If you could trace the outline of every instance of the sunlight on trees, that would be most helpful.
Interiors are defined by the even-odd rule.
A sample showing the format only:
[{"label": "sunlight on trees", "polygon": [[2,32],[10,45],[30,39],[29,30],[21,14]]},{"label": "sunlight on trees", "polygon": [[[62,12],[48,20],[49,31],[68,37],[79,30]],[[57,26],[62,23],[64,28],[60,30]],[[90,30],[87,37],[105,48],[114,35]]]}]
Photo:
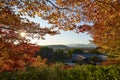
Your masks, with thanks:
[{"label": "sunlight on trees", "polygon": [[20,36],[24,38],[26,35],[26,33],[24,32],[20,32]]},{"label": "sunlight on trees", "polygon": [[[20,37],[18,33],[19,30],[25,30],[28,35],[27,34],[28,37],[45,39],[43,37],[47,34],[53,35],[57,34],[60,30],[68,31],[69,30],[78,33],[86,31],[93,37],[93,41],[92,42],[96,44],[99,47],[101,47],[101,50],[105,52],[105,53],[120,54],[120,27],[120,1],[118,0],[73,0],[75,1],[69,0],[0,0],[0,56],[1,60],[0,67],[1,67],[5,60],[7,60],[11,59],[15,57],[13,53],[18,54],[15,49],[14,47],[16,47],[24,51],[21,53],[27,53],[22,48],[16,46],[22,46],[20,45],[24,43],[29,47],[30,47],[28,39],[24,38]],[[49,24],[52,24],[52,26],[48,28],[49,27],[41,27],[40,24],[35,23],[25,18],[22,18],[22,16],[28,16],[33,18],[36,16],[40,17],[44,20],[48,20]],[[92,26],[87,24],[79,25],[77,24],[83,21],[87,23],[93,23],[93,25]],[[14,42],[18,42],[20,44],[16,45],[15,46]],[[23,37],[25,36],[25,33],[20,33]],[[12,46],[14,48],[8,49],[10,48],[7,48]],[[21,59],[23,56],[22,57],[17,59]],[[10,63],[9,61],[6,63]],[[12,57],[9,56],[13,55],[12,56]]]}]

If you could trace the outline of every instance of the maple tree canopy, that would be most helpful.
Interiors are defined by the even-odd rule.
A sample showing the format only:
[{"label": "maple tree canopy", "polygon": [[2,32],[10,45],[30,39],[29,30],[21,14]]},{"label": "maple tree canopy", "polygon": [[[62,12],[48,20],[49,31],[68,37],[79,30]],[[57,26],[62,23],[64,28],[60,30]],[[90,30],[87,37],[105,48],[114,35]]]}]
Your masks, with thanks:
[{"label": "maple tree canopy", "polygon": [[[1,24],[12,26],[12,25],[16,26],[17,30],[24,30],[29,33],[35,33],[40,35],[49,34],[55,34],[55,32],[51,33],[50,33],[53,28],[61,29],[66,30],[72,30],[76,32],[82,32],[90,29],[88,27],[87,25],[81,26],[77,24],[83,21],[87,23],[94,23],[103,22],[103,24],[108,17],[109,19],[111,15],[115,13],[117,14],[119,10],[119,0],[105,0],[107,1],[101,0],[102,1],[96,0],[74,0],[76,1],[70,0],[28,0],[30,1],[24,0],[1,0],[0,6],[1,10]],[[50,27],[52,28],[40,28],[40,25],[29,21],[28,19],[21,17],[22,16],[26,16],[35,17],[36,15],[40,17],[45,20],[48,20],[49,24],[54,24]],[[117,13],[115,12],[116,10],[117,12]],[[10,26],[9,28],[11,28]],[[111,14],[108,14],[109,13]],[[30,27],[31,26],[33,27]]]},{"label": "maple tree canopy", "polygon": [[[120,36],[119,38],[120,32],[120,1],[118,0],[0,0],[0,52],[0,58],[5,53],[9,55],[10,51],[6,45],[6,44],[10,46],[16,43],[18,44],[13,46],[15,46],[19,45],[19,46],[29,42],[29,40],[20,36],[21,32],[24,32],[25,32],[26,36],[32,37],[35,38],[43,38],[44,35],[48,34],[53,35],[57,34],[59,30],[65,30],[65,31],[69,30],[74,31],[77,33],[81,32],[88,31],[93,38],[92,42],[96,44],[99,47],[101,47],[105,53],[111,53],[120,54]],[[39,24],[32,22],[24,17],[22,16],[28,16],[33,18],[36,16],[40,17],[44,20],[47,20],[49,24],[52,24],[52,26],[48,28],[49,27],[44,27],[44,28]],[[80,25],[78,24],[82,21],[88,23],[93,23],[93,25],[83,24],[85,25]],[[4,60],[2,59],[0,59],[0,60]],[[23,33],[22,34],[23,37]]]}]

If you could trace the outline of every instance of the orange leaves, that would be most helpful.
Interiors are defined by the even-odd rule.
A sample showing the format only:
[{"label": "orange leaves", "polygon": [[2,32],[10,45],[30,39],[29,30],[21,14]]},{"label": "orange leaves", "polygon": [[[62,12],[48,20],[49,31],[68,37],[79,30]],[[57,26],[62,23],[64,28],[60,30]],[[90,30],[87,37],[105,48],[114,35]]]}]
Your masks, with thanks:
[{"label": "orange leaves", "polygon": [[38,55],[37,57],[33,59],[34,61],[30,64],[32,67],[41,68],[39,67],[43,67],[47,64],[44,63],[46,63],[46,59],[41,59],[40,55],[39,57]]},{"label": "orange leaves", "polygon": [[[17,26],[15,24],[17,23],[17,25],[18,26],[20,25],[24,26],[23,27],[16,27],[20,29],[22,28],[23,30],[25,26],[33,26],[31,27],[33,28],[27,27],[29,31],[30,30],[34,28],[34,29],[36,32],[35,25],[29,24],[30,22],[27,23],[28,25],[23,24],[24,23],[24,19],[21,18],[19,14],[23,15],[21,16],[27,15],[31,17],[35,17],[35,15],[37,15],[43,19],[46,20],[48,20],[49,23],[57,26],[58,28],[58,29],[67,30],[73,30],[77,28],[69,27],[73,24],[80,23],[81,21],[90,22],[94,22],[92,23],[102,20],[104,23],[105,21],[103,20],[110,16],[109,12],[113,14],[115,11],[114,7],[113,9],[112,6],[113,4],[116,9],[116,6],[118,6],[117,9],[119,7],[117,3],[116,5],[110,0],[104,1],[82,0],[74,0],[76,1],[70,0],[57,0],[53,1],[49,0],[40,0],[36,1],[36,0],[23,1],[19,2],[19,0],[13,1],[14,0],[6,2],[6,3],[10,3],[11,15],[13,14],[18,16],[14,19],[14,16],[11,16],[11,17],[6,15],[6,17],[8,17],[9,22],[8,23],[12,24],[13,26]],[[17,9],[21,11],[22,12],[17,11],[16,12],[14,7],[12,10],[11,6],[12,8],[15,4],[17,8]],[[85,31],[83,30],[85,29],[81,30],[79,31],[81,32]],[[16,21],[16,22],[16,23],[11,23],[14,21]],[[5,17],[3,22],[5,22]],[[37,28],[41,29],[39,26]],[[46,34],[50,34],[52,33],[48,33]],[[17,22],[16,19],[17,20],[19,21]],[[7,21],[6,23],[4,24],[7,24]],[[59,28],[60,26],[62,28]],[[40,33],[40,31],[37,32]],[[110,3],[111,1],[112,3]],[[10,20],[9,19],[9,18],[10,17]],[[21,22],[22,24],[20,24]],[[11,13],[12,12],[14,13]]]},{"label": "orange leaves", "polygon": [[0,72],[3,71],[12,71],[20,69],[18,70],[22,69],[25,69],[25,65],[26,65],[24,61],[22,60],[17,59],[19,60],[15,59],[17,60],[10,59],[6,59],[8,60],[4,60],[2,64],[0,66]]},{"label": "orange leaves", "polygon": [[[116,54],[120,54],[120,45],[119,47],[120,43],[120,37],[118,36],[119,34],[120,29],[117,27],[120,27],[120,23],[119,25],[120,22],[118,13],[118,11],[119,13],[118,8],[120,9],[118,3],[119,5],[119,2],[115,3],[113,1],[109,0],[104,1],[100,1],[96,0],[98,1],[93,1],[96,2],[92,5],[93,7],[92,11],[89,7],[86,7],[87,13],[85,14],[87,18],[89,18],[94,23],[93,27],[89,30],[90,33],[93,38],[93,41],[92,42],[97,45],[97,46],[102,48],[102,52],[107,53]],[[117,6],[119,7],[116,7]]]},{"label": "orange leaves", "polygon": [[118,58],[108,58],[107,61],[105,61],[99,65],[105,66],[114,65],[120,65],[120,59]]},{"label": "orange leaves", "polygon": [[[35,52],[39,50],[39,47],[29,44],[29,42],[26,38],[22,38],[18,36],[20,30],[24,30],[28,34],[27,36],[35,38],[37,35],[37,38],[44,38],[42,37],[47,34],[54,35],[58,32],[53,30],[55,29],[68,31],[66,30],[76,30],[77,33],[82,32],[89,31],[94,40],[92,41],[95,43],[99,46],[105,49],[109,52],[110,51],[116,53],[120,53],[120,36],[119,38],[120,32],[120,18],[119,20],[120,15],[119,13],[120,7],[119,2],[108,0],[102,0],[104,1],[96,0],[56,0],[52,2],[52,0],[20,0],[15,0],[17,1],[11,0],[2,0],[0,3],[0,59],[2,62],[1,66],[5,65],[4,70],[11,70],[13,67],[17,69],[21,67],[23,68],[25,65],[29,64],[33,61],[39,61],[39,58],[36,59],[31,56],[33,56]],[[43,19],[46,20],[51,24],[55,27],[47,28],[42,28],[36,23],[30,21],[24,17],[22,16],[26,16],[26,15],[30,17],[34,17],[37,15]],[[75,25],[81,22],[81,21],[94,23],[93,27],[92,28],[88,25],[77,26]],[[37,66],[38,62],[34,65]],[[10,62],[6,60],[10,60],[12,62]]]},{"label": "orange leaves", "polygon": [[[8,23],[10,23],[10,26],[12,24],[12,26],[16,27],[20,30],[21,29],[25,29],[29,30],[29,33],[32,29],[33,32],[42,33],[39,31],[37,31],[37,29],[41,29],[38,25],[36,29],[36,27],[33,23],[32,25],[31,22],[28,22],[25,20],[25,18],[22,19],[21,16],[28,15],[30,17],[35,17],[36,14],[38,16],[45,20],[48,20],[49,23],[55,25],[59,31],[59,29],[61,29],[66,31],[67,30],[73,30],[77,28],[75,27],[71,27],[71,25],[78,23],[82,22],[80,21],[86,21],[84,20],[88,21],[89,18],[88,17],[89,13],[88,12],[92,10],[93,6],[93,4],[88,4],[91,3],[95,3],[90,0],[85,1],[83,0],[74,0],[76,1],[70,0],[57,0],[53,1],[49,0],[41,0],[35,1],[37,0],[23,1],[19,2],[19,0],[15,0],[17,1],[9,1],[7,2],[11,4],[10,6],[9,4],[10,8],[11,12],[14,12],[10,14],[13,15],[17,15],[15,19],[15,20],[13,16],[7,18],[10,18],[11,23],[9,21]],[[15,9],[16,8],[11,9],[14,5],[12,4],[16,4],[16,6],[18,10],[17,12]],[[43,34],[53,34],[51,32],[45,33]],[[86,7],[84,6],[88,7],[87,6],[89,7],[85,10],[86,9],[82,7]],[[87,14],[86,16],[84,13],[85,11]],[[5,19],[2,21],[4,22],[7,20]],[[7,22],[3,24],[7,25],[5,24],[7,24]],[[84,31],[79,30],[82,32]],[[16,23],[13,23],[15,21]],[[26,24],[25,24],[26,22],[28,23]],[[20,27],[18,26],[21,25]],[[32,27],[27,27],[30,26]],[[26,32],[28,32],[27,30]],[[16,21],[17,20],[19,21]]]}]

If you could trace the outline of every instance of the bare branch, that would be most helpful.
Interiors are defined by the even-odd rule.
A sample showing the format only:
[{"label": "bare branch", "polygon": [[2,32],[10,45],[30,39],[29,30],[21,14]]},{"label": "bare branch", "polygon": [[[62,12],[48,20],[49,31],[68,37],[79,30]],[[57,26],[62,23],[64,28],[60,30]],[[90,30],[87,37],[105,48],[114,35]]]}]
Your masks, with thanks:
[{"label": "bare branch", "polygon": [[62,7],[64,8],[56,6],[52,1],[48,0],[45,0],[54,6],[56,8],[62,10],[60,9],[64,9],[72,11],[72,10],[66,7]]}]

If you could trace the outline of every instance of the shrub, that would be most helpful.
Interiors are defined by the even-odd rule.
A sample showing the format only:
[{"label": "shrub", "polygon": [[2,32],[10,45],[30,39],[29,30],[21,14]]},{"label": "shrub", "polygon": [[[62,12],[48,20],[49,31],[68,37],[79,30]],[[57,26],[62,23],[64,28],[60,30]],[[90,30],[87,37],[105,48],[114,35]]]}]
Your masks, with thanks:
[{"label": "shrub", "polygon": [[39,68],[28,68],[27,70],[23,71],[6,72],[1,72],[0,75],[0,80],[120,80],[120,76],[119,78],[120,72],[120,67],[118,66],[98,66],[88,65],[76,66],[72,68],[66,69],[60,67],[64,65],[60,64],[60,66],[58,63],[57,65],[49,66],[51,67],[46,66],[38,69]]}]

